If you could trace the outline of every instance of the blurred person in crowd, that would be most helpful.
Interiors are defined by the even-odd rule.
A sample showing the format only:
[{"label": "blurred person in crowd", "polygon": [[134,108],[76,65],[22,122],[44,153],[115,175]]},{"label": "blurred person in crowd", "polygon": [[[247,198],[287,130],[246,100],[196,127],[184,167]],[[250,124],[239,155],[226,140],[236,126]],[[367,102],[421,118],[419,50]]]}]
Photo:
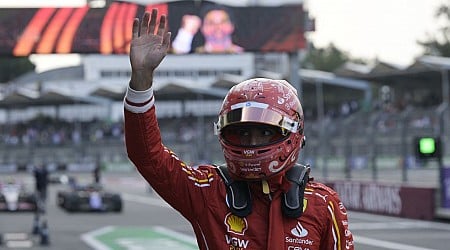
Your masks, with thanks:
[{"label": "blurred person in crowd", "polygon": [[203,19],[195,15],[183,15],[181,26],[172,44],[172,49],[174,53],[179,54],[189,53],[192,49],[192,42],[194,37],[197,33],[200,30],[205,42],[204,45],[198,47],[193,50],[197,53],[241,53],[245,50],[238,45],[233,43],[232,36],[235,28],[230,10],[224,6],[218,5],[208,5],[202,12]]},{"label": "blurred person in crowd", "polygon": [[155,97],[153,93],[153,73],[167,54],[170,44],[171,33],[167,31],[165,14],[161,16],[157,26],[157,10],[153,9],[152,13],[146,12],[142,18],[134,20],[130,56],[132,74],[124,101],[125,137],[128,156],[141,174],[157,193],[191,223],[200,249],[307,249],[311,250],[354,249],[352,235],[348,227],[347,212],[336,191],[309,178],[310,168],[297,163],[299,153],[305,142],[303,112],[297,92],[287,81],[258,78],[246,80],[231,88],[224,100],[216,126],[216,132],[224,153],[226,165],[222,166],[208,165],[190,166],[176,156],[174,152],[164,146],[156,118]]},{"label": "blurred person in crowd", "polygon": [[95,166],[93,170],[93,175],[94,183],[95,183],[99,184],[101,180],[101,162],[97,161],[95,164]]},{"label": "blurred person in crowd", "polygon": [[36,164],[33,170],[33,172],[35,180],[35,187],[38,197],[39,200],[44,202],[45,200],[46,202],[47,195],[48,177],[48,173],[49,175],[47,168],[44,164]]}]

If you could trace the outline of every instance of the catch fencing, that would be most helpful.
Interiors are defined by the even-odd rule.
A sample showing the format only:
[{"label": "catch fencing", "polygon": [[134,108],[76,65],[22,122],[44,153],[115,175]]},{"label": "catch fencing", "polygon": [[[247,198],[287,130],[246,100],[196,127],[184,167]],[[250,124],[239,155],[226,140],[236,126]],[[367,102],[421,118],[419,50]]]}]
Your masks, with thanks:
[{"label": "catch fencing", "polygon": [[[314,174],[320,178],[331,179],[366,180],[411,183],[435,187],[439,186],[439,167],[442,165],[450,167],[450,148],[446,147],[450,142],[450,109],[447,105],[426,109],[414,108],[408,108],[401,112],[390,112],[383,110],[368,113],[362,111],[343,118],[324,119],[305,123],[306,145],[301,154],[301,161],[311,164]],[[441,163],[438,159],[421,160],[416,156],[416,140],[420,137],[440,138],[443,158]]]}]

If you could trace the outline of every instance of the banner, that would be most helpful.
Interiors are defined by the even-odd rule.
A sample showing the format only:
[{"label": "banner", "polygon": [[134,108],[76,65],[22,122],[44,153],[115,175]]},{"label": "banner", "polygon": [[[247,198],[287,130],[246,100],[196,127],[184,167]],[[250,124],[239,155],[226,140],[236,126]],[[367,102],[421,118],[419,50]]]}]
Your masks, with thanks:
[{"label": "banner", "polygon": [[399,184],[394,184],[370,182],[348,181],[336,181],[328,183],[339,195],[341,200],[348,210],[360,211],[370,213],[425,220],[433,220],[435,217],[435,200],[436,188],[406,186]]},{"label": "banner", "polygon": [[77,53],[121,54],[128,53],[131,36],[133,18],[142,17],[144,12],[157,8],[160,14],[168,15],[168,28],[172,33],[172,44],[171,53],[230,53],[253,52],[293,52],[305,47],[304,26],[304,12],[301,4],[272,7],[264,6],[240,7],[219,5],[206,1],[177,1],[167,3],[144,5],[126,2],[113,2],[105,8],[91,8],[87,6],[76,8],[40,8],[0,9],[0,55],[19,56],[26,56],[30,54]]},{"label": "banner", "polygon": [[441,199],[442,203],[441,207],[443,208],[450,209],[450,167],[443,167],[442,172],[442,181],[443,183],[441,185],[442,191],[442,195]]}]

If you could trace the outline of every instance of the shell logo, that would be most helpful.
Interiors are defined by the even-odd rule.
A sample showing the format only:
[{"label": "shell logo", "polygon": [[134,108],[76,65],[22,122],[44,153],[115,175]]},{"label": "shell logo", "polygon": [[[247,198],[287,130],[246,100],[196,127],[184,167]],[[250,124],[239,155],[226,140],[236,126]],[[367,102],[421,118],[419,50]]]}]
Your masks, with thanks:
[{"label": "shell logo", "polygon": [[228,232],[240,235],[244,235],[244,234],[248,227],[247,220],[244,218],[242,218],[232,214],[233,213],[228,213],[225,218],[224,222],[227,227],[227,230]]}]

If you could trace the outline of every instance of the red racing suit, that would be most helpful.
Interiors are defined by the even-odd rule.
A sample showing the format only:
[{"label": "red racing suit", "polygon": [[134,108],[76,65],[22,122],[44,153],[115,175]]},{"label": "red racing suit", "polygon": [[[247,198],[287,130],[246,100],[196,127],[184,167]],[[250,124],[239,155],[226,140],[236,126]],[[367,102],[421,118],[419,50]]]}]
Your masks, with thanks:
[{"label": "red racing suit", "polygon": [[261,250],[265,249],[276,250],[341,250],[354,249],[353,242],[353,236],[348,228],[347,213],[336,192],[321,183],[309,182],[305,189],[303,214],[298,218],[289,218],[276,211],[281,206],[279,199],[274,199],[281,191],[276,191],[268,195],[263,193],[258,186],[252,186],[252,212],[247,216],[243,218],[236,216],[231,213],[226,201],[226,188],[223,180],[217,172],[215,166],[207,165],[192,167],[183,162],[169,149],[162,144],[160,132],[155,112],[153,93],[152,89],[145,91],[135,91],[129,88],[124,101],[125,135],[127,152],[130,159],[144,178],[156,191],[159,195],[191,223],[196,236],[198,245],[201,250],[220,250],[224,249],[235,250]]}]

